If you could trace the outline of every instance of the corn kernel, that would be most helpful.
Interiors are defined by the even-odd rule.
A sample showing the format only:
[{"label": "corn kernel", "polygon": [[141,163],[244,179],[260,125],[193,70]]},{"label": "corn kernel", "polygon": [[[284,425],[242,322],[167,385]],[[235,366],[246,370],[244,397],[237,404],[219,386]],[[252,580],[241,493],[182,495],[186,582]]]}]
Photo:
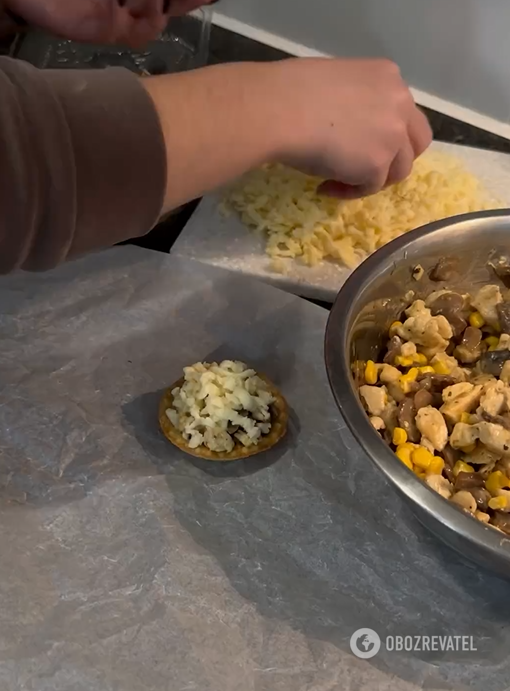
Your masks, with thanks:
[{"label": "corn kernel", "polygon": [[481,328],[485,325],[485,321],[482,315],[478,312],[474,312],[470,315],[469,320],[469,322],[472,327],[480,329]]},{"label": "corn kernel", "polygon": [[465,454],[469,454],[473,453],[476,449],[477,448],[476,443],[472,443],[462,448],[462,450]]},{"label": "corn kernel", "polygon": [[407,374],[402,375],[401,379],[405,379],[407,381],[412,382],[416,380],[418,376],[419,372],[417,367],[412,367],[407,373]]},{"label": "corn kernel", "polygon": [[364,376],[365,380],[368,385],[373,385],[377,384],[378,377],[378,373],[377,368],[375,364],[372,360],[369,360],[366,365]]},{"label": "corn kernel", "polygon": [[401,456],[405,456],[410,458],[410,455],[415,448],[418,448],[418,445],[410,443],[411,442],[406,442],[404,443],[399,445],[396,450],[397,456],[400,451]]},{"label": "corn kernel", "polygon": [[396,333],[397,329],[403,325],[402,322],[397,320],[392,323],[389,329],[389,333],[390,337],[392,337],[397,334]]},{"label": "corn kernel", "polygon": [[402,457],[404,458],[400,458],[401,462],[412,471],[414,468],[412,463],[410,459],[406,457]]},{"label": "corn kernel", "polygon": [[400,376],[399,381],[401,389],[405,393],[409,393],[411,390],[411,384],[416,381],[419,373],[418,368],[412,367],[407,373]]},{"label": "corn kernel", "polygon": [[433,367],[431,366],[422,366],[418,368],[419,373],[424,375],[427,374],[435,374],[435,371]]},{"label": "corn kernel", "polygon": [[418,368],[411,368],[407,374],[402,375],[399,379],[399,383],[401,388],[403,392],[407,394],[411,391],[411,384],[415,382],[417,378],[418,374]]},{"label": "corn kernel", "polygon": [[474,467],[468,464],[463,461],[459,460],[455,464],[453,468],[453,472],[456,477],[460,472],[470,473],[474,473]]},{"label": "corn kernel", "polygon": [[432,461],[433,457],[431,453],[426,448],[420,447],[411,452],[411,459],[414,465],[419,469],[424,470],[428,469]]},{"label": "corn kernel", "polygon": [[404,463],[408,467],[412,470],[413,466],[411,460],[411,451],[403,446],[399,446],[395,452],[400,461]]},{"label": "corn kernel", "polygon": [[427,357],[423,354],[421,353],[417,353],[414,357],[414,364],[422,366],[426,366],[428,363]]},{"label": "corn kernel", "polygon": [[414,358],[411,356],[401,356],[401,355],[395,357],[395,364],[396,366],[405,367],[411,367],[414,363]]},{"label": "corn kernel", "polygon": [[487,490],[491,495],[496,496],[499,490],[505,487],[510,487],[510,479],[504,475],[501,471],[493,471],[488,477],[486,481],[485,486]]},{"label": "corn kernel", "polygon": [[491,509],[495,510],[499,510],[507,508],[507,503],[508,505],[507,498],[504,496],[497,496],[499,497],[494,497],[489,500],[488,504]]},{"label": "corn kernel", "polygon": [[427,473],[422,471],[418,468],[415,468],[414,472],[417,477],[423,480],[425,480],[427,476],[426,474]]},{"label": "corn kernel", "polygon": [[440,362],[436,362],[433,366],[435,373],[439,375],[447,375],[451,373],[451,369],[445,364],[447,363],[442,362],[438,361]]},{"label": "corn kernel", "polygon": [[445,463],[442,458],[438,456],[434,456],[426,472],[431,475],[441,475],[444,469]]},{"label": "corn kernel", "polygon": [[494,351],[497,347],[499,343],[499,339],[495,336],[487,336],[489,337],[485,338],[485,342],[488,346],[490,351]]},{"label": "corn kernel", "polygon": [[404,428],[396,427],[393,432],[392,440],[394,445],[397,446],[407,443],[407,433]]},{"label": "corn kernel", "polygon": [[460,418],[460,422],[466,424],[470,424],[471,422],[471,416],[469,413],[465,412],[463,413],[462,413]]},{"label": "corn kernel", "polygon": [[410,449],[404,444],[405,445],[402,445],[398,446],[395,452],[397,456],[400,460],[404,461],[404,459],[410,459],[412,450]]}]

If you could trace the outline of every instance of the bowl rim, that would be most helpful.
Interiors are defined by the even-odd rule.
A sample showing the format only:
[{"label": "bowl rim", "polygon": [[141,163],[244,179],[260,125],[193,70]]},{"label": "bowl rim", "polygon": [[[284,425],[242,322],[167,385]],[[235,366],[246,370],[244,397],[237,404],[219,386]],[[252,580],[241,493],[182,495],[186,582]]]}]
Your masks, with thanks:
[{"label": "bowl rim", "polygon": [[[352,376],[349,353],[348,330],[353,316],[355,301],[380,273],[381,268],[395,256],[405,258],[406,249],[425,236],[439,234],[446,229],[453,231],[462,226],[465,232],[475,221],[487,225],[498,219],[510,222],[510,208],[491,211],[476,212],[453,217],[422,226],[395,239],[371,255],[358,266],[348,278],[339,291],[333,305],[327,322],[324,345],[324,352],[327,375],[335,401],[350,431],[370,460],[411,504],[415,504],[434,521],[439,521],[452,532],[464,538],[480,549],[480,553],[496,553],[510,564],[510,537],[482,523],[437,493],[398,460],[394,453],[372,426],[358,396]],[[337,345],[340,333],[341,345]]]}]

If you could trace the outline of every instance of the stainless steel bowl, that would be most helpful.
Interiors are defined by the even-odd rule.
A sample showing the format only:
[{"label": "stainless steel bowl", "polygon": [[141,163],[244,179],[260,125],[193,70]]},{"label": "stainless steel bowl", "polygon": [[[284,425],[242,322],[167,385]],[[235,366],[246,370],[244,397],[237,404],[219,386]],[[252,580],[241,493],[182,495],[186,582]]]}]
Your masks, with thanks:
[{"label": "stainless steel bowl", "polygon": [[[435,223],[413,231],[390,243],[370,257],[353,273],[338,294],[328,321],[325,342],[326,365],[331,387],[339,408],[349,428],[375,465],[395,487],[421,522],[447,544],[469,559],[510,578],[510,538],[471,517],[433,491],[400,462],[372,427],[358,397],[352,376],[351,363],[355,360],[377,359],[386,340],[389,326],[401,313],[406,292],[413,290],[418,298],[442,287],[471,292],[478,286],[497,280],[487,261],[510,256],[510,210],[470,214]],[[413,269],[419,264],[427,271],[433,268],[441,257],[458,257],[462,273],[458,280],[446,285],[431,282],[427,275],[419,282],[413,278]]]}]

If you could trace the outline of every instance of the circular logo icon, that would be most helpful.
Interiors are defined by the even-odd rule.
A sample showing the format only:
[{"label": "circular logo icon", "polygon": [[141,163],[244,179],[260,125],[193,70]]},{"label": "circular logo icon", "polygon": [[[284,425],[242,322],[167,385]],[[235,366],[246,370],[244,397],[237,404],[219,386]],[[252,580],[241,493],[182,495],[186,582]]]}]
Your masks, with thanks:
[{"label": "circular logo icon", "polygon": [[357,630],[351,637],[350,646],[354,655],[361,659],[369,659],[375,656],[379,652],[381,645],[381,640],[378,634],[374,630],[367,628]]}]

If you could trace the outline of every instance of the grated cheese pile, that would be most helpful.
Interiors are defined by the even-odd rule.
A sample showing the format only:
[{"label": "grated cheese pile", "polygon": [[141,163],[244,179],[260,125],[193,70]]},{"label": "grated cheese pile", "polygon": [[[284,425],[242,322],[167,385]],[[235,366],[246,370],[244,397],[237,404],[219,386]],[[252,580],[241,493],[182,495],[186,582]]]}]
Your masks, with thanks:
[{"label": "grated cheese pile", "polygon": [[298,259],[308,266],[315,266],[328,259],[341,262],[350,268],[354,268],[371,253],[402,234],[428,223],[459,214],[505,206],[490,197],[477,178],[467,171],[458,159],[435,152],[427,152],[416,161],[412,174],[408,179],[365,199],[345,201],[319,196],[316,191],[320,180],[279,164],[267,165],[244,176],[235,187],[228,192],[223,204],[223,211],[228,213],[232,210],[240,214],[242,221],[251,228],[267,234],[266,252],[273,260],[273,271],[283,271],[285,258]]},{"label": "grated cheese pile", "polygon": [[185,384],[172,390],[173,408],[166,409],[166,415],[187,441],[190,448],[196,448],[203,445],[216,452],[229,452],[233,450],[236,440],[247,447],[258,443],[262,435],[270,433],[271,419],[270,406],[275,400],[264,382],[253,369],[249,369],[244,363],[236,361],[224,361],[219,364],[197,363],[184,369]]}]

